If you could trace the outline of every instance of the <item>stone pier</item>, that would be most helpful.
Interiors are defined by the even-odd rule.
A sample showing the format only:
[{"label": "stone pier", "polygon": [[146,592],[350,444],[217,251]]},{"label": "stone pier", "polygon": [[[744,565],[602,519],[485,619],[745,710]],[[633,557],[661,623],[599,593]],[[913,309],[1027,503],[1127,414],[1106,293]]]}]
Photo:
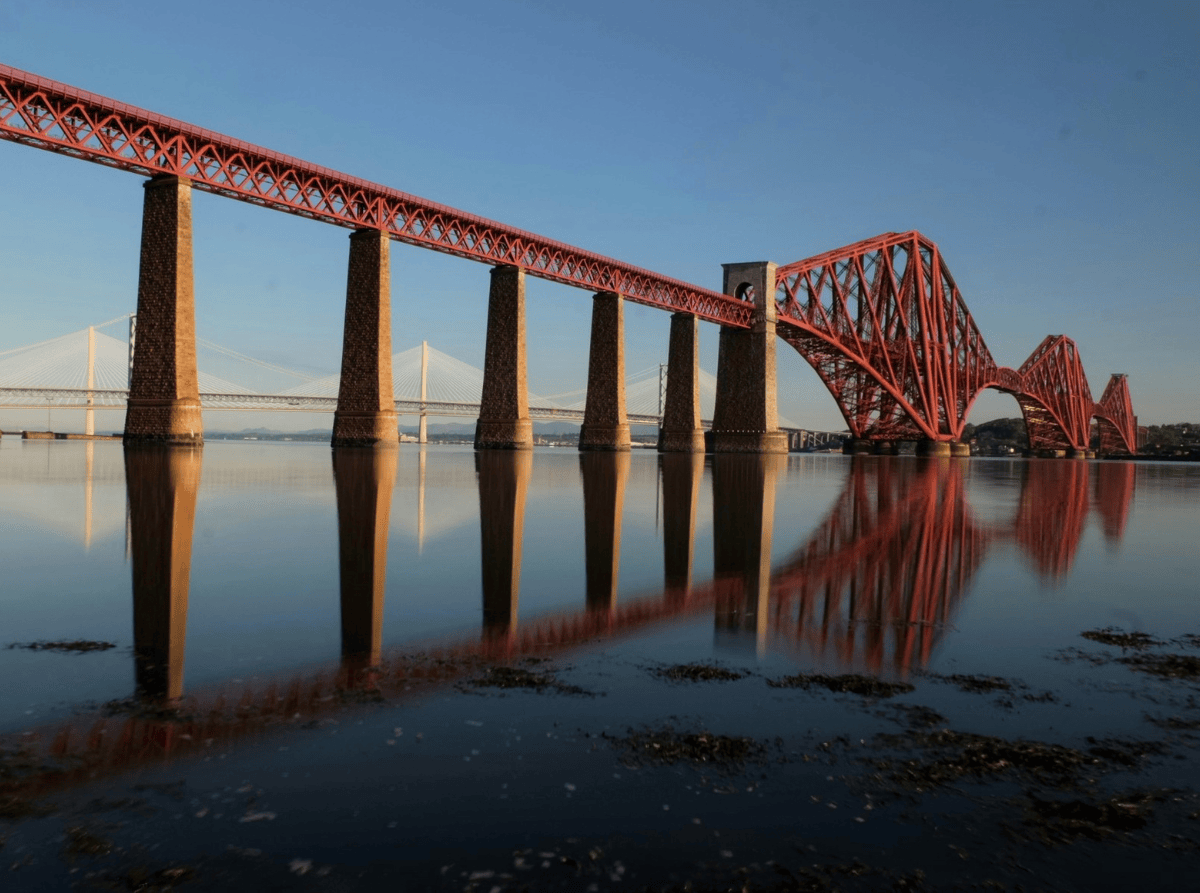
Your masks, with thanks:
[{"label": "stone pier", "polygon": [[579,458],[583,485],[585,536],[586,602],[588,612],[612,615],[616,605],[620,558],[620,547],[624,497],[630,466],[630,455],[626,452],[598,453],[582,453]]},{"label": "stone pier", "polygon": [[722,326],[720,331],[716,401],[711,438],[713,452],[787,453],[787,439],[777,423],[775,264],[768,262],[724,264],[724,293],[753,302],[755,310],[750,330]]},{"label": "stone pier", "polygon": [[475,449],[533,449],[532,424],[529,416],[526,359],[525,276],[523,269],[514,266],[497,266],[491,270],[483,386],[475,437]]},{"label": "stone pier", "polygon": [[514,633],[517,625],[526,497],[533,463],[533,451],[482,451],[475,453],[480,512],[481,538],[481,562],[483,605],[483,634],[485,640],[506,640]]},{"label": "stone pier", "polygon": [[627,451],[632,447],[626,411],[624,356],[623,300],[620,295],[608,291],[594,294],[590,346],[588,379],[584,418],[580,432],[578,449],[582,451]]},{"label": "stone pier", "polygon": [[127,445],[124,456],[129,516],[129,539],[132,565],[133,627],[136,684],[139,696],[153,701],[172,700],[182,696],[193,531],[203,452],[197,446],[174,446],[151,443]]},{"label": "stone pier", "polygon": [[191,200],[190,180],[165,175],[145,182],[137,306],[139,332],[132,367],[124,435],[125,443],[202,444],[203,434],[196,359]]},{"label": "stone pier", "polygon": [[377,666],[380,660],[387,563],[387,548],[391,503],[397,471],[398,449],[368,450],[337,448],[332,455],[337,508],[339,553],[341,636],[342,657],[348,683],[353,685],[367,668]]},{"label": "stone pier", "polygon": [[673,314],[671,318],[666,392],[657,450],[664,452],[703,453],[705,449],[704,434],[701,424],[699,392],[698,334],[700,321],[693,315],[681,312]]},{"label": "stone pier", "polygon": [[391,358],[390,237],[381,230],[358,230],[350,235],[341,377],[332,438],[332,446],[387,446],[399,443]]}]

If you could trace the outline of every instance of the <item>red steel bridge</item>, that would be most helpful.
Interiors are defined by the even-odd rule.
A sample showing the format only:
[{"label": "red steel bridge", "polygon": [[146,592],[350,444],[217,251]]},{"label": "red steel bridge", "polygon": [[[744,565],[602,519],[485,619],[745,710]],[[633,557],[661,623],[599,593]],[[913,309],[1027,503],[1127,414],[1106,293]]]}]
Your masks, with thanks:
[{"label": "red steel bridge", "polygon": [[[889,233],[783,266],[765,265],[764,296],[743,285],[716,292],[338,172],[0,64],[0,138],[155,178],[174,177],[197,189],[340,226],[383,233],[391,239],[720,324],[724,330],[750,330],[764,320],[816,370],[837,403],[855,439],[879,444],[904,440],[941,444],[960,443],[972,404],[986,387],[1014,395],[1026,420],[1031,450],[1085,455],[1097,438],[1102,452],[1136,453],[1137,426],[1125,375],[1113,375],[1098,402],[1092,396],[1076,344],[1065,335],[1047,336],[1018,369],[1000,366],[992,356],[936,244],[919,232]],[[763,426],[774,429],[774,396]],[[769,375],[759,376],[774,384],[773,353]]]}]

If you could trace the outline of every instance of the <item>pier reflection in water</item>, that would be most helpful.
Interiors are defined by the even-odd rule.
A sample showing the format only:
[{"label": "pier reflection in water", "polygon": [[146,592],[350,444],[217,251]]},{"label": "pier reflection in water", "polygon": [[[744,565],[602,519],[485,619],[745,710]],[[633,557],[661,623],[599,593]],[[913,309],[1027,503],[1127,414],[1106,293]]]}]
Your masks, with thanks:
[{"label": "pier reflection in water", "polygon": [[620,564],[621,532],[626,488],[629,475],[631,456],[626,452],[582,452],[579,457],[583,494],[585,541],[586,609],[590,612],[605,618],[605,623],[611,625],[616,610]]},{"label": "pier reflection in water", "polygon": [[[1020,498],[1012,520],[984,524],[975,519],[967,495],[971,465],[954,460],[865,457],[849,460],[843,490],[826,514],[781,561],[772,562],[773,541],[790,533],[775,529],[777,491],[787,476],[788,459],[777,456],[656,456],[661,493],[663,587],[620,597],[621,539],[631,460],[629,453],[585,453],[577,457],[583,514],[583,597],[578,608],[523,618],[519,610],[526,507],[537,461],[532,453],[495,451],[473,456],[478,494],[482,637],[440,643],[455,652],[513,653],[567,647],[596,635],[629,635],[649,624],[711,612],[717,644],[788,652],[824,664],[900,673],[926,664],[994,541],[1014,542],[1043,579],[1053,586],[1069,573],[1091,510],[1098,514],[1109,549],[1120,543],[1137,479],[1133,465],[1032,462],[1019,464]],[[125,451],[130,521],[137,690],[149,698],[176,699],[182,694],[192,533],[204,453],[194,449],[141,447]],[[400,450],[343,448],[333,451],[332,466],[336,496],[343,685],[374,684],[385,655],[383,638],[390,521]],[[696,523],[707,471],[712,495],[712,573],[695,576]],[[419,453],[417,538],[423,542],[425,450]]]},{"label": "pier reflection in water", "polygon": [[[151,702],[206,698],[250,675],[260,688],[269,681],[239,653],[214,645],[214,618],[227,622],[228,636],[298,642],[297,628],[340,621],[340,661],[322,647],[270,655],[283,672],[327,678],[334,687],[388,685],[413,647],[451,656],[514,656],[642,637],[709,617],[710,646],[813,665],[900,675],[929,664],[991,555],[1010,565],[1015,551],[1048,593],[1067,587],[1092,519],[1108,555],[1119,552],[1139,479],[1158,472],[1130,464],[1040,461],[999,463],[893,457],[852,458],[472,452],[351,449],[278,448],[277,458],[254,466],[232,463],[218,445],[206,448],[219,459],[205,478],[205,450],[146,446],[124,450],[124,489],[128,512],[126,542],[132,567],[133,690]],[[270,529],[238,528],[237,562],[303,563],[300,577],[337,559],[338,595],[321,575],[308,591],[292,577],[259,594],[261,580],[209,579],[234,546],[214,546],[211,515],[201,523],[204,561],[192,572],[193,531],[207,504],[229,521],[230,489],[257,504],[263,491],[299,512],[330,519],[303,528],[318,539],[291,543]],[[86,444],[40,455],[6,446],[0,476],[12,495],[41,475],[48,481],[72,480],[57,458],[75,456],[75,481],[83,481],[83,550],[94,556],[120,535],[108,489],[92,493],[94,463],[100,488],[120,481],[114,446]],[[184,686],[190,593],[192,606],[196,684]],[[58,703],[70,703],[71,692],[47,676],[44,685]],[[297,592],[302,608],[293,615],[283,595]],[[812,504],[841,478],[833,502]],[[239,483],[267,476],[267,492]],[[259,614],[242,629],[241,608]],[[105,515],[89,520],[95,504],[106,506]],[[426,619],[438,607],[451,621]],[[4,651],[3,660],[19,662],[21,652]],[[299,486],[306,502],[287,498]],[[522,602],[523,579],[534,595]],[[99,698],[127,697],[129,688]]]},{"label": "pier reflection in water", "polygon": [[202,462],[202,450],[191,447],[130,446],[125,452],[132,566],[133,633],[136,687],[139,694],[152,700],[175,699],[182,694],[193,533]]},{"label": "pier reflection in water", "polygon": [[510,451],[480,451],[475,454],[479,496],[483,625],[485,636],[495,639],[506,639],[517,626],[526,500],[533,463],[533,454],[529,450]]},{"label": "pier reflection in water", "polygon": [[351,685],[364,670],[378,665],[381,657],[390,513],[397,472],[398,450],[394,448],[372,449],[344,447],[332,450],[338,521],[341,639],[343,665]]},{"label": "pier reflection in water", "polygon": [[[87,713],[41,725],[5,715],[61,754],[86,754],[91,766],[119,766],[200,740],[237,736],[264,723],[337,711],[349,689],[367,689],[396,703],[416,678],[454,679],[484,659],[563,654],[579,646],[636,647],[652,661],[666,639],[686,637],[701,660],[734,652],[791,667],[864,670],[897,677],[933,662],[993,556],[1003,575],[1019,571],[1018,554],[1034,574],[1028,581],[1059,598],[1086,543],[1091,518],[1106,561],[1121,551],[1137,484],[1159,472],[1123,463],[969,462],[954,459],[655,455],[357,449],[267,448],[256,465],[214,446],[201,449],[141,446],[123,452],[132,581],[133,688],[152,712]],[[222,601],[231,578],[208,579],[237,549],[239,561],[307,562],[274,591],[300,594],[299,621],[284,603],[254,623],[341,624],[334,651],[294,647],[283,673],[247,674],[243,657],[214,668],[213,615],[219,614],[229,635],[246,635],[235,600],[261,612],[259,592],[244,582]],[[38,454],[5,448],[0,484],[71,481],[85,480],[84,513],[88,513],[92,462],[104,487],[120,482],[116,454],[103,450]],[[213,546],[211,512],[228,520],[231,501],[209,497],[230,490],[254,506],[279,493],[263,516],[282,520],[281,507],[329,519],[310,526],[320,537],[294,544],[266,525],[239,526],[237,545]],[[84,521],[84,551],[122,546],[108,490],[99,490],[95,502],[108,506],[99,542]],[[418,623],[419,611],[443,602],[457,620],[449,633]],[[295,579],[330,563],[336,553],[340,593],[322,576],[309,596]],[[193,683],[184,686],[189,602],[193,615]],[[202,561],[193,572],[193,532],[199,522]],[[54,462],[70,455],[80,466],[74,479]],[[522,606],[522,581],[533,576],[534,599]],[[1009,617],[1003,633],[1012,642],[1021,621]],[[435,562],[444,583],[420,569],[421,562]],[[11,663],[27,653],[4,650],[0,658]],[[995,611],[995,586],[980,597]],[[119,701],[131,694],[128,686],[106,696]],[[54,698],[70,703],[67,681]],[[970,636],[999,636],[976,626]]]},{"label": "pier reflection in water", "polygon": [[664,598],[670,605],[681,607],[686,604],[691,593],[695,553],[696,523],[705,458],[701,453],[666,453],[659,457],[661,487],[664,554]]},{"label": "pier reflection in water", "polygon": [[750,633],[759,653],[765,649],[768,626],[772,543],[775,513],[775,496],[778,479],[785,466],[784,457],[776,455],[729,455],[716,456],[712,466],[714,543],[714,593],[716,600],[716,626],[718,631]]}]

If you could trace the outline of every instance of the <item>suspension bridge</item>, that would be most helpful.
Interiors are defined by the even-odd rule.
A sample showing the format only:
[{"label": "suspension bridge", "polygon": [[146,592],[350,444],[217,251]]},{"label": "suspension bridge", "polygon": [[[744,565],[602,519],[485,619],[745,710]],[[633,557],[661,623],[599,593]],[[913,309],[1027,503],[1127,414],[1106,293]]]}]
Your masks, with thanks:
[{"label": "suspension bridge", "polygon": [[[134,316],[124,316],[31,345],[0,351],[0,409],[79,409],[87,413],[86,434],[94,433],[94,410],[125,410],[136,343]],[[204,339],[197,339],[200,399],[203,409],[226,411],[277,411],[335,413],[341,376],[337,374],[317,375],[292,369],[242,354]],[[392,355],[394,407],[398,416],[410,415],[418,417],[423,442],[428,417],[478,418],[485,372],[424,343]],[[626,377],[627,417],[632,424],[657,426],[661,423],[666,385],[664,363],[635,372]],[[529,415],[536,420],[581,423],[585,418],[586,388],[545,396],[530,393]],[[839,448],[846,433],[805,430],[781,418],[796,448]],[[700,369],[699,390],[706,428],[715,402],[716,378]],[[112,335],[104,330],[128,330],[128,338]],[[224,376],[208,371],[209,366],[222,369]]]}]

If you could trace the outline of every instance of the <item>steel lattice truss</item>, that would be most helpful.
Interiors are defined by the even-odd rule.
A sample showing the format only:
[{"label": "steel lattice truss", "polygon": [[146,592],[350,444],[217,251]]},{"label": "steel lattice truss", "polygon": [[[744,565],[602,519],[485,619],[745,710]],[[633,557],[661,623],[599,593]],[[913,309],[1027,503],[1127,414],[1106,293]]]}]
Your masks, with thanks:
[{"label": "steel lattice truss", "polygon": [[1100,403],[1094,404],[1075,343],[1064,336],[1048,336],[1018,371],[996,365],[935,243],[917,232],[886,234],[776,269],[777,332],[814,367],[832,394],[855,438],[876,440],[960,440],[971,408],[980,391],[989,387],[1012,394],[1019,402],[1027,425],[1030,449],[1088,449],[1092,416],[1099,418],[1104,452],[1136,452],[1136,425],[1125,380],[1111,382]]},{"label": "steel lattice truss", "polygon": [[591,290],[616,292],[633,301],[675,311],[687,312],[707,320],[742,328],[750,327],[752,308],[738,300],[531,233],[347,175],[10,67],[0,64],[0,137],[148,176],[173,175],[187,178],[198,189],[342,226],[385,230],[396,240],[482,262],[523,267],[529,275]]},{"label": "steel lattice truss", "polygon": [[[916,232],[890,233],[777,269],[778,333],[804,356],[829,388],[855,438],[960,440],[970,406],[983,387],[1013,392],[1031,424],[1031,446],[1086,448],[1088,437],[1081,425],[1083,376],[1073,344],[1053,348],[1073,355],[1045,366],[1027,363],[1033,377],[996,366],[934,242]],[[633,301],[739,328],[751,326],[753,304],[310,163],[0,64],[0,138],[149,176],[171,175],[186,178],[198,189],[341,226],[384,230],[399,241],[490,264],[519,266],[533,276],[591,290],[616,292]],[[1132,451],[1137,441],[1125,418],[1133,416],[1117,399],[1099,404],[1103,443]]]},{"label": "steel lattice truss", "polygon": [[1094,412],[1100,439],[1100,451],[1110,454],[1135,454],[1137,445],[1137,418],[1133,413],[1127,378],[1125,374],[1112,374],[1099,402],[1095,406]]},{"label": "steel lattice truss", "polygon": [[887,234],[776,269],[777,332],[812,365],[834,396],[854,437],[881,440],[910,439],[959,440],[973,399],[982,388],[997,381],[997,367],[933,241],[915,232]]},{"label": "steel lattice truss", "polygon": [[1020,405],[1026,422],[1030,450],[1087,450],[1090,441],[1091,421],[1095,406],[1075,343],[1064,335],[1046,337],[1020,368],[1021,390],[1013,393]]}]

